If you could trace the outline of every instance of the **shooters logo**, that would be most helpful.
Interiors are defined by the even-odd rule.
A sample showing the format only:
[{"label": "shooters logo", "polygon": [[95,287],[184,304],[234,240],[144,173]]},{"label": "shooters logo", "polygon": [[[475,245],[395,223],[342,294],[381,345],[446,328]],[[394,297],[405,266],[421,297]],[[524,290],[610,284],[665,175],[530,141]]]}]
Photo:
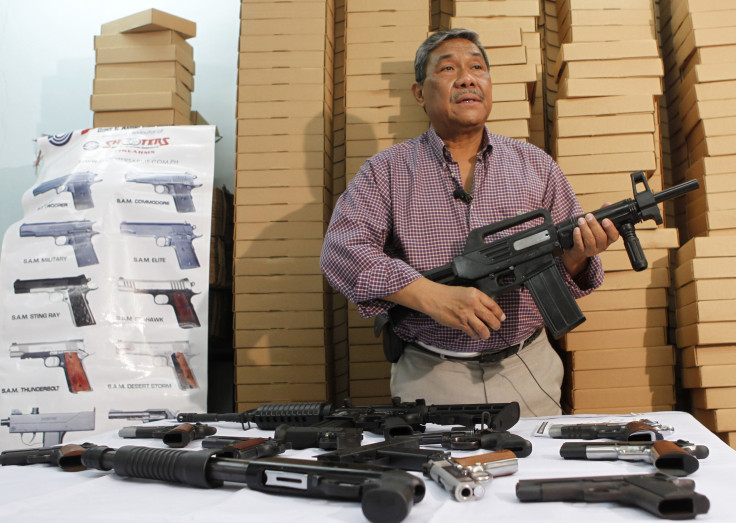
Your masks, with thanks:
[{"label": "shooters logo", "polygon": [[69,132],[69,133],[53,135],[48,138],[50,144],[56,146],[63,146],[67,144],[73,135],[73,132]]}]

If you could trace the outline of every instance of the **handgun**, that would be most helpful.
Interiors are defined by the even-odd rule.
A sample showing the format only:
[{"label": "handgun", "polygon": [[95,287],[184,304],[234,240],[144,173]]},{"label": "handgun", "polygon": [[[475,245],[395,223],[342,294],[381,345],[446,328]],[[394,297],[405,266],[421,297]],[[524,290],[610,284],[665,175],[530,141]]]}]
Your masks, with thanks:
[{"label": "handgun", "polygon": [[186,278],[178,280],[138,280],[126,279],[121,277],[118,281],[118,287],[119,291],[147,294],[152,296],[157,305],[169,305],[173,307],[180,328],[191,328],[201,326],[190,298],[197,294],[192,289],[195,283]]},{"label": "handgun", "polygon": [[121,222],[120,227],[121,233],[133,235],[154,237],[156,244],[160,247],[164,247],[173,246],[180,269],[190,269],[199,267],[200,265],[192,245],[192,241],[197,238],[202,237],[193,233],[196,226],[188,223],[161,223],[139,222]]},{"label": "handgun", "polygon": [[198,383],[188,362],[187,356],[191,356],[189,341],[185,340],[179,341],[145,342],[117,340],[114,344],[119,355],[126,355],[147,356],[151,357],[156,365],[161,366],[165,365],[171,367],[176,377],[180,389],[184,390],[198,388]]},{"label": "handgun", "polygon": [[68,245],[72,246],[78,267],[93,265],[100,263],[91,241],[92,235],[100,234],[92,229],[93,222],[86,220],[78,221],[30,223],[23,223],[19,229],[19,237],[54,237],[57,246]]},{"label": "handgun", "polygon": [[198,423],[182,423],[177,425],[169,425],[155,426],[145,425],[124,427],[118,430],[118,435],[123,438],[137,438],[160,439],[168,446],[174,448],[183,448],[194,440],[211,436],[217,432],[216,428],[209,425]]},{"label": "handgun", "polygon": [[80,172],[66,175],[44,182],[35,187],[32,192],[34,196],[47,192],[53,189],[59,194],[65,191],[71,193],[75,209],[86,209],[94,207],[90,188],[91,184],[101,181],[95,179],[97,174],[89,172]]},{"label": "handgun", "polygon": [[28,280],[17,279],[14,283],[14,294],[45,292],[51,294],[61,294],[62,298],[69,306],[74,325],[78,327],[93,325],[96,323],[89,306],[86,296],[89,291],[94,289],[87,285],[91,280],[84,275],[73,277],[48,278]]},{"label": "handgun", "polygon": [[147,183],[154,186],[154,191],[158,194],[164,194],[172,195],[177,212],[195,212],[195,208],[193,202],[191,194],[191,190],[203,185],[194,183],[197,177],[188,173],[146,173],[142,174],[125,174],[126,181],[137,183]]},{"label": "handgun", "polygon": [[642,419],[624,423],[573,424],[561,424],[551,425],[548,432],[550,437],[560,439],[582,439],[586,440],[597,439],[610,439],[622,441],[653,441],[663,439],[663,435],[673,433],[673,427],[659,424],[658,422]]},{"label": "handgun", "polygon": [[52,368],[62,368],[67,382],[69,392],[75,393],[83,391],[92,391],[91,387],[81,361],[89,355],[84,349],[84,344],[82,339],[69,340],[52,342],[12,343],[10,349],[10,357],[24,359],[42,359],[45,367]]}]

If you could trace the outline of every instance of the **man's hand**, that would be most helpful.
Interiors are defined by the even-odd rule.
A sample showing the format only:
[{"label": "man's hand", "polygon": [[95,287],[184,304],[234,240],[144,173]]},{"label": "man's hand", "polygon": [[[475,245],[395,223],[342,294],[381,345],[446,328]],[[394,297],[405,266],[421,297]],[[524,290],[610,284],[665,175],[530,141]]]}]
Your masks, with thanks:
[{"label": "man's hand", "polygon": [[[590,212],[578,220],[578,226],[573,232],[573,247],[564,251],[561,258],[566,269],[573,278],[580,274],[587,266],[587,259],[604,251],[619,238],[619,232],[610,220],[606,218],[600,224]],[[607,202],[603,207],[611,204]]]},{"label": "man's hand", "polygon": [[498,330],[505,319],[505,315],[496,302],[480,290],[470,287],[450,286],[437,283],[422,277],[393,294],[383,298],[426,314],[442,325],[461,330],[474,339],[489,339],[492,330]]}]

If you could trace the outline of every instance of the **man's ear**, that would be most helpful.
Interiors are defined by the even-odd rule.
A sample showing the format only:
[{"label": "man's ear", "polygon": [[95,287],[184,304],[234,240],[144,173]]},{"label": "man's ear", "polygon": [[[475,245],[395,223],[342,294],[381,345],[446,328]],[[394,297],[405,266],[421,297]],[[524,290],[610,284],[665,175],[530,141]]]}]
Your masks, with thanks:
[{"label": "man's ear", "polygon": [[423,85],[416,82],[412,86],[412,92],[416,101],[420,107],[424,108],[425,104],[425,100],[423,94]]}]

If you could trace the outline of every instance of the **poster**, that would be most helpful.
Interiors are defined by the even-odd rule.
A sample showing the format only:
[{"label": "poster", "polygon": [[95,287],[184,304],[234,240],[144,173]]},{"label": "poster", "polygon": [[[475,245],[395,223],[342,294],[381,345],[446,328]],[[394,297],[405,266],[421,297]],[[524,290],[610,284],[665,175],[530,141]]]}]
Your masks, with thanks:
[{"label": "poster", "polygon": [[0,450],[36,446],[49,446],[138,423],[174,417],[178,411],[206,411],[208,296],[215,126],[177,126],[171,127],[90,129],[37,139],[40,161],[38,181],[22,195],[24,218],[5,231],[0,263]]}]

